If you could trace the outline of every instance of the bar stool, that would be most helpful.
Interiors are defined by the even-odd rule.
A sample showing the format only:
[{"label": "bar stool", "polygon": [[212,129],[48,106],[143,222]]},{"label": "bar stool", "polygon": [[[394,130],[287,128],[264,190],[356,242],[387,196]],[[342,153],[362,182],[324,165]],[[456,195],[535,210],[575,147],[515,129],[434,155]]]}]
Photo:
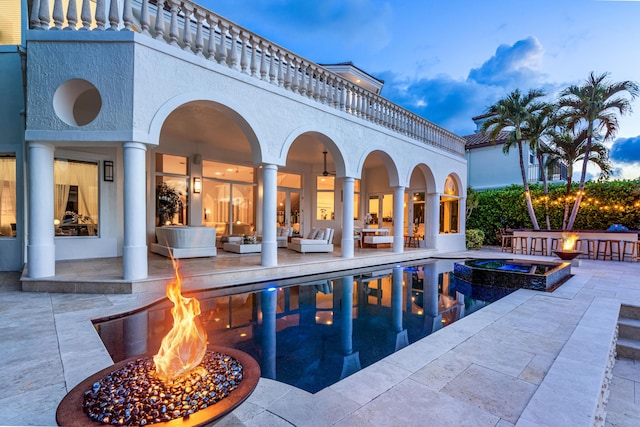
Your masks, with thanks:
[{"label": "bar stool", "polygon": [[502,234],[501,237],[502,242],[501,243],[501,251],[504,252],[513,252],[512,245],[513,234]]},{"label": "bar stool", "polygon": [[528,238],[525,236],[512,236],[511,241],[512,253],[516,254],[519,250],[521,254],[527,254],[528,250]]},{"label": "bar stool", "polygon": [[582,256],[586,255],[588,259],[596,259],[595,240],[591,239],[577,239],[575,246],[576,250],[583,252]]},{"label": "bar stool", "polygon": [[[630,262],[638,261],[638,251],[640,248],[640,241],[628,241],[623,241],[622,261],[625,261],[625,259],[628,255]],[[626,251],[628,247],[631,251]]]},{"label": "bar stool", "polygon": [[[548,255],[547,246],[547,238],[545,237],[532,237],[531,240],[531,244],[529,253],[530,255],[534,255],[538,253],[539,251],[540,255],[546,256]],[[539,243],[540,248],[539,250],[537,249],[538,245],[538,241]]]},{"label": "bar stool", "polygon": [[614,252],[617,257],[619,262],[621,261],[620,240],[603,239],[599,239],[597,243],[597,247],[595,259],[597,260],[602,254],[602,259],[606,261],[607,257],[611,260],[613,260]]}]

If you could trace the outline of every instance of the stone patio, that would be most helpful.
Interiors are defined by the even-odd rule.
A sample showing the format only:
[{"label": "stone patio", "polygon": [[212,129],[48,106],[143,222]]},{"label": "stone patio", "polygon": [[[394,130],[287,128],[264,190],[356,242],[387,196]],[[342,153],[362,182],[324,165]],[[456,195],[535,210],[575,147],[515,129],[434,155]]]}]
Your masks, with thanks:
[{"label": "stone patio", "polygon": [[[602,385],[607,383],[607,372],[620,302],[640,305],[640,263],[582,260],[580,266],[572,268],[573,277],[553,293],[520,290],[323,390],[313,394],[267,379],[261,379],[256,390],[245,403],[216,425],[221,426],[328,426],[387,426],[391,425],[424,426],[586,426],[595,425],[640,426],[640,361],[616,360],[609,390],[602,395]],[[112,363],[89,319],[139,307],[160,296],[161,292],[124,295],[27,293],[19,291],[19,274],[3,273],[0,277],[0,425],[55,425],[55,408],[66,392],[86,377]],[[470,257],[505,257],[494,249],[445,255],[452,258]],[[605,402],[607,421],[595,419],[598,414]],[[523,257],[530,259],[551,259],[543,257]]]}]

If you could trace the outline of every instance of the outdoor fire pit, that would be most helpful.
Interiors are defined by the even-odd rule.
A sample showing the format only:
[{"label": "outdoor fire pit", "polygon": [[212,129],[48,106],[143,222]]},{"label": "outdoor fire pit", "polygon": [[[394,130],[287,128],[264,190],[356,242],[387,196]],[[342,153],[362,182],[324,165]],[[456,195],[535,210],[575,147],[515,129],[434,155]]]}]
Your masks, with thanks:
[{"label": "outdoor fire pit", "polygon": [[555,250],[552,252],[562,260],[571,261],[583,253],[574,249],[579,236],[578,234],[564,233],[562,235],[562,249]]},{"label": "outdoor fire pit", "polygon": [[552,252],[562,260],[569,261],[570,261],[574,259],[583,253],[583,252],[575,250],[555,250]]},{"label": "outdoor fire pit", "polygon": [[133,426],[155,425],[184,426],[198,426],[211,423],[225,415],[243,402],[254,391],[260,376],[259,364],[246,353],[233,349],[207,346],[207,334],[197,318],[201,314],[199,301],[195,298],[185,298],[181,293],[181,280],[178,263],[172,258],[176,278],[167,284],[167,296],[174,304],[172,309],[173,327],[164,337],[157,354],[151,357],[136,357],[120,362],[89,377],[72,389],[59,404],[56,414],[57,424],[67,426],[108,425]]},{"label": "outdoor fire pit", "polygon": [[[256,387],[260,376],[260,369],[258,364],[252,357],[241,351],[222,347],[210,347],[201,366],[207,366],[207,379],[203,381],[201,373],[193,373],[185,376],[185,381],[177,381],[172,385],[163,384],[158,379],[154,380],[153,361],[150,357],[133,358],[122,361],[91,376],[72,389],[59,404],[56,413],[56,420],[59,425],[69,426],[140,425],[179,426],[198,426],[210,423],[226,415],[246,400]],[[137,406],[148,409],[143,413],[139,410],[134,412],[135,402],[147,402]],[[102,401],[96,398],[102,394]],[[108,416],[105,408],[110,409]],[[97,420],[102,415],[102,421]]]}]

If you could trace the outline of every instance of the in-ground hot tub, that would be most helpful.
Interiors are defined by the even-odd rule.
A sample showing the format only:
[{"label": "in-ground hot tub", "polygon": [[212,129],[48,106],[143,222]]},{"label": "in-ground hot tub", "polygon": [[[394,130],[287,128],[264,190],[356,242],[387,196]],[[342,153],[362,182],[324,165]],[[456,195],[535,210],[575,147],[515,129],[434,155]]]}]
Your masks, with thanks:
[{"label": "in-ground hot tub", "polygon": [[164,226],[156,228],[156,235],[158,243],[151,243],[151,251],[168,257],[172,253],[174,258],[210,257],[218,254],[215,246],[216,240],[216,229],[211,227],[201,226]]},{"label": "in-ground hot tub", "polygon": [[566,281],[571,275],[571,264],[567,262],[553,262],[499,259],[474,259],[454,264],[454,278],[472,284],[505,288],[517,290],[521,288],[542,291],[552,291]]}]

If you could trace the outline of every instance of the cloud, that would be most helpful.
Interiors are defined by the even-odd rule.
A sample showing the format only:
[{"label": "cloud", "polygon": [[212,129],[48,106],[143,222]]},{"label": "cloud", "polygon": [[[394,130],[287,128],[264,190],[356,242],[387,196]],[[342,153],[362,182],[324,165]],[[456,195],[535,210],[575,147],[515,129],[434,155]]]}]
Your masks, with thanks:
[{"label": "cloud", "polygon": [[544,53],[544,49],[540,43],[535,37],[530,36],[524,39],[516,41],[513,45],[500,45],[497,49],[495,55],[486,61],[478,68],[471,69],[469,73],[468,79],[484,85],[498,86],[506,88],[524,88],[539,80],[541,76],[540,71],[541,64]]},{"label": "cloud", "polygon": [[482,113],[501,95],[501,91],[491,87],[484,86],[472,81],[455,80],[445,75],[436,76],[435,78],[414,80],[400,80],[395,76],[388,73],[380,77],[386,81],[383,91],[383,96],[438,125],[460,135],[470,134],[474,132],[475,126],[471,118]]},{"label": "cloud", "polygon": [[543,85],[544,76],[538,69],[544,50],[535,37],[530,37],[517,41],[512,46],[502,45],[496,50],[496,54],[483,63],[481,67],[472,69],[465,80],[456,80],[446,75],[416,79],[402,78],[390,72],[380,76],[386,82],[383,91],[384,96],[423,117],[459,135],[466,135],[475,132],[475,125],[470,118],[485,113],[487,108],[516,88],[525,91],[534,87],[543,89],[550,93],[554,91],[550,84]]},{"label": "cloud", "polygon": [[610,159],[616,162],[627,164],[640,164],[640,135],[629,138],[619,138],[615,140],[610,150]]}]

